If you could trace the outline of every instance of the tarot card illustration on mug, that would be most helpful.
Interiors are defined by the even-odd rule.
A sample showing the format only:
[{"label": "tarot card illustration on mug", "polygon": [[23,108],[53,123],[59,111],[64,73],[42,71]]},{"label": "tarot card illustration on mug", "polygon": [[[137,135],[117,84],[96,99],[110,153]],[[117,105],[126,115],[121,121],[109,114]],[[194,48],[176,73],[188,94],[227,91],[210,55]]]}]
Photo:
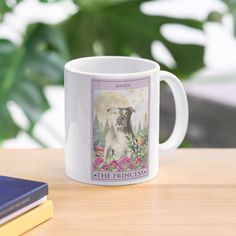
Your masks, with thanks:
[{"label": "tarot card illustration on mug", "polygon": [[141,178],[148,175],[148,150],[149,104],[149,78],[142,78],[142,79],[119,81],[100,80],[94,79],[92,81],[92,110],[93,114],[92,143],[92,179],[97,180],[108,180],[117,181],[127,179]]}]

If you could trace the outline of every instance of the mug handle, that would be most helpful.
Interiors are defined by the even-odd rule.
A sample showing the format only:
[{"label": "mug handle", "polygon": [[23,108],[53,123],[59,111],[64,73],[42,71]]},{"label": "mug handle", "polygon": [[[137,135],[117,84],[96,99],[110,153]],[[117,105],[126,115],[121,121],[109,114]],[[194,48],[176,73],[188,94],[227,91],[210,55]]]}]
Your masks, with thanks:
[{"label": "mug handle", "polygon": [[165,153],[169,151],[171,151],[175,149],[180,145],[184,138],[187,130],[189,114],[187,97],[183,86],[179,79],[174,75],[171,73],[164,71],[160,71],[160,81],[164,81],[168,84],[172,91],[174,97],[176,114],[175,123],[172,133],[168,139],[163,143],[162,142],[159,146],[160,153]]}]

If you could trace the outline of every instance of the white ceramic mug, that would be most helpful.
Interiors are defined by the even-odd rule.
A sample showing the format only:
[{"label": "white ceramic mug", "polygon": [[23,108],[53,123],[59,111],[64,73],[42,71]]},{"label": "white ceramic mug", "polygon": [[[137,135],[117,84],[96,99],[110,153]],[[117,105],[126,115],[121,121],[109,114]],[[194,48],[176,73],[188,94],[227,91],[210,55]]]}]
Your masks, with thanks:
[{"label": "white ceramic mug", "polygon": [[[160,67],[156,62],[142,58],[111,56],[103,56],[99,57],[89,57],[77,59],[67,62],[65,66],[65,102],[66,134],[65,165],[66,173],[70,178],[85,183],[100,185],[123,185],[139,183],[149,180],[157,176],[159,169],[159,154],[175,149],[181,144],[186,132],[188,121],[188,107],[186,95],[183,86],[176,76],[168,72],[160,71]],[[172,134],[166,142],[159,144],[159,127],[160,81],[165,81],[170,87],[174,96],[176,112],[176,119],[174,128]]]}]

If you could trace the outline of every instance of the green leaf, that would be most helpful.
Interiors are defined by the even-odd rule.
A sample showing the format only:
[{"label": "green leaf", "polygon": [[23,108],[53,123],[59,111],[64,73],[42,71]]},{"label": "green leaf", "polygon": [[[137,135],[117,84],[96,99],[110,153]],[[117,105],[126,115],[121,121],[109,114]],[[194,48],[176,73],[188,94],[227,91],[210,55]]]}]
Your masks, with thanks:
[{"label": "green leaf", "polygon": [[9,139],[16,136],[18,133],[20,129],[14,122],[6,106],[3,106],[0,102],[0,142],[5,141],[3,140]]},{"label": "green leaf", "polygon": [[[203,59],[204,53],[204,49],[202,46],[190,44],[184,44],[170,43],[166,39],[165,44],[172,54],[172,55],[177,63],[177,66],[173,69],[171,71],[182,79],[188,79],[188,76],[192,74],[195,71],[203,67],[204,67],[204,63]],[[169,67],[168,70],[170,70]]]},{"label": "green leaf", "polygon": [[207,19],[207,21],[211,22],[215,22],[222,23],[222,19],[223,17],[222,13],[221,13],[217,11],[211,11],[208,16]]},{"label": "green leaf", "polygon": [[229,13],[233,16],[234,24],[234,33],[236,37],[236,0],[222,0],[228,7],[228,9]]},{"label": "green leaf", "polygon": [[40,2],[45,3],[50,3],[62,1],[63,0],[39,0]]},{"label": "green leaf", "polygon": [[[161,27],[167,24],[175,23],[202,30],[202,22],[190,19],[180,19],[172,17],[146,15],[140,11],[140,5],[145,0],[74,0],[79,6],[80,11],[59,25],[51,25],[37,24],[29,26],[26,33],[23,37],[23,41],[22,45],[18,46],[7,40],[0,40],[0,141],[16,136],[20,129],[11,116],[8,110],[8,105],[10,101],[16,102],[29,120],[28,132],[32,137],[32,130],[44,112],[49,108],[49,104],[45,96],[44,91],[46,86],[63,84],[63,68],[66,61],[73,58],[95,55],[137,55],[146,58],[154,59],[151,51],[151,45],[153,41],[158,40],[162,42],[169,50],[176,61],[177,66],[171,69],[161,64],[162,69],[167,69],[184,78],[188,77],[192,73],[204,66],[203,61],[204,48],[200,45],[182,44],[173,43],[164,37],[161,33]],[[16,4],[8,6],[5,1],[0,1],[0,18],[5,13],[12,10]],[[59,0],[39,0],[46,3],[61,1]],[[21,1],[17,0],[16,3]]]},{"label": "green leaf", "polygon": [[2,20],[5,13],[10,12],[12,11],[16,4],[17,4],[22,0],[8,1],[4,0],[0,0],[0,21]]},{"label": "green leaf", "polygon": [[33,82],[29,81],[22,80],[22,82],[18,85],[17,90],[17,94],[16,92],[12,93],[11,98],[14,101],[19,105],[24,112],[28,118],[33,124],[36,123],[44,111],[45,111],[50,107],[41,87],[40,86],[36,86]]},{"label": "green leaf", "polygon": [[18,46],[7,40],[0,40],[0,109],[0,141],[9,138],[16,136],[20,129],[11,117],[9,113],[7,105],[10,101],[14,101],[22,110],[28,119],[30,125],[28,129],[30,133],[40,118],[43,113],[50,107],[44,93],[44,88],[49,85],[63,84],[63,65],[68,59],[68,54],[66,45],[60,30],[55,26],[52,27],[41,24],[37,24],[29,27],[22,45]]},{"label": "green leaf", "polygon": [[[69,48],[72,58],[94,55],[131,55],[136,54],[142,57],[154,60],[151,50],[151,43],[156,40],[161,41],[169,50],[176,61],[177,66],[172,70],[164,65],[161,65],[163,69],[167,69],[175,73],[180,76],[186,77],[200,68],[204,65],[203,60],[204,49],[202,45],[179,44],[168,41],[160,32],[160,30],[163,25],[172,23],[184,25],[196,29],[202,30],[202,22],[190,19],[180,19],[162,16],[154,16],[146,15],[140,11],[140,3],[144,1],[135,0],[131,1],[98,1],[103,3],[107,3],[106,7],[96,9],[95,6],[92,12],[90,8],[84,8],[61,25],[68,43],[70,41]],[[77,1],[81,4],[85,2],[89,5],[90,1]],[[109,4],[112,2],[117,4]]]},{"label": "green leaf", "polygon": [[134,0],[95,0],[97,1],[91,0],[74,0],[80,7],[83,10],[93,11],[94,10],[98,10],[105,7],[112,5],[114,5],[119,4],[125,2],[132,1]]},{"label": "green leaf", "polygon": [[2,17],[4,13],[11,11],[11,7],[7,5],[9,4],[6,3],[6,1],[2,0],[0,2],[0,19],[2,19],[1,15]]}]

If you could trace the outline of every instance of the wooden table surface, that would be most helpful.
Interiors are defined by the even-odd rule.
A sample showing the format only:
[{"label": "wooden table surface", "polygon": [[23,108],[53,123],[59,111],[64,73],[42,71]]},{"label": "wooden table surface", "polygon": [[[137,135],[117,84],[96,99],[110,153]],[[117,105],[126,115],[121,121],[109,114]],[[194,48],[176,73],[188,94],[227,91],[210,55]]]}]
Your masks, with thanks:
[{"label": "wooden table surface", "polygon": [[149,236],[176,235],[184,236],[221,235],[225,236],[236,235],[236,149],[181,149],[161,157],[160,163],[161,167],[159,176],[153,180],[142,184],[116,187],[106,187],[86,185],[75,182],[67,178],[64,173],[64,159],[62,150],[33,149],[23,150],[0,150],[0,174],[38,180],[48,182],[50,194],[49,198],[54,201],[55,217],[25,234],[29,236],[62,236],[77,235],[116,236],[120,235],[135,236],[144,235]]}]

